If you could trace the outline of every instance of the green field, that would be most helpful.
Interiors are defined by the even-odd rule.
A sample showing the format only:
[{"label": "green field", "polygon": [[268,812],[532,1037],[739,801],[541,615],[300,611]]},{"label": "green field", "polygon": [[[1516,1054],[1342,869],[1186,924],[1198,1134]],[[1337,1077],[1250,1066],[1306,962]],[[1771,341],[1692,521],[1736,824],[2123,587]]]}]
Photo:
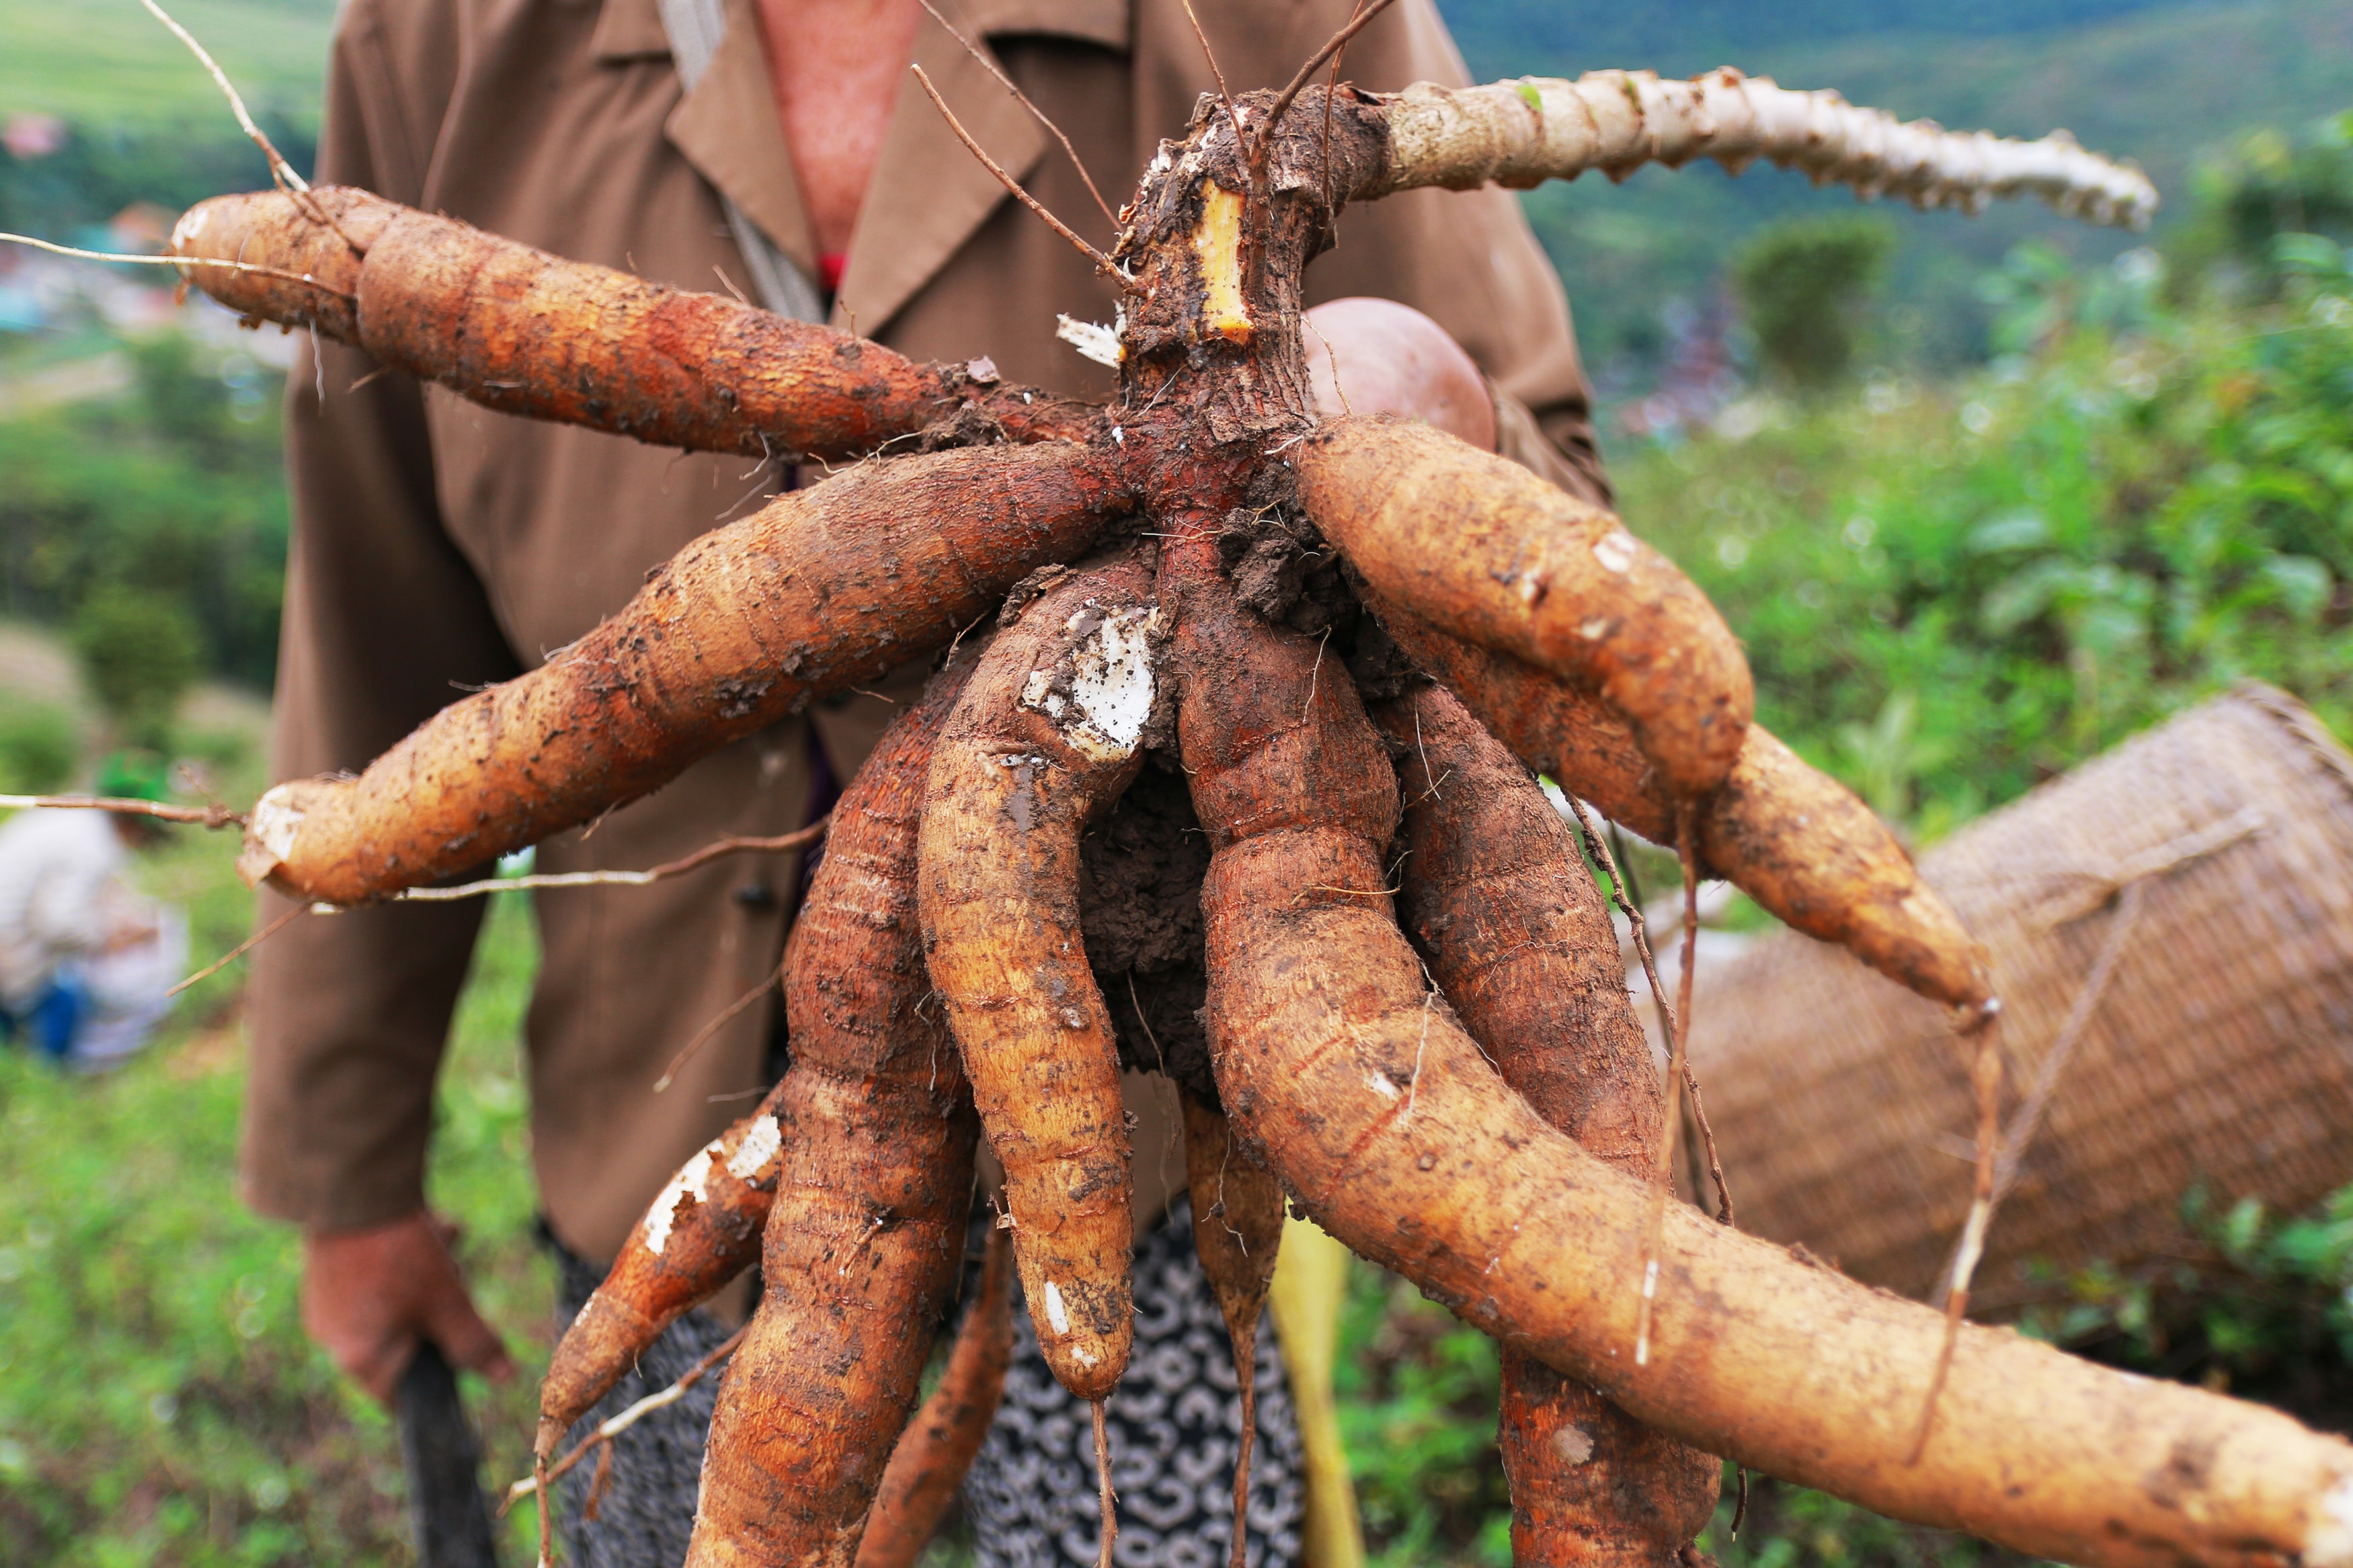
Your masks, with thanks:
[{"label": "green field", "polygon": [[[227,115],[213,82],[188,51],[135,0],[0,0],[0,119],[22,111],[43,111],[97,126],[185,121],[206,114]],[[332,0],[175,0],[165,7],[213,53],[256,111],[273,110],[303,124],[314,123],[334,8]]]}]

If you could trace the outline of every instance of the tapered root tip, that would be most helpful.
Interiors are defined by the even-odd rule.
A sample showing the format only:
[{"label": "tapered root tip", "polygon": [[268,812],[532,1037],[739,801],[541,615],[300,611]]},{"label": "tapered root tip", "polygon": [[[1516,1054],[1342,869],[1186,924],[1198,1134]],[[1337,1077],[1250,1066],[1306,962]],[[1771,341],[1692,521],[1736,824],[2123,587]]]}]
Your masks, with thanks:
[{"label": "tapered root tip", "polygon": [[1097,1471],[1101,1521],[1098,1568],[1113,1568],[1113,1548],[1117,1534],[1114,1495],[1112,1484],[1107,1436],[1106,1400],[1097,1399],[1092,1403],[1092,1431]]},{"label": "tapered root tip", "polygon": [[554,1556],[554,1505],[550,1495],[548,1462],[543,1456],[535,1458],[533,1469],[536,1484],[534,1499],[537,1519],[539,1568],[553,1568]]}]

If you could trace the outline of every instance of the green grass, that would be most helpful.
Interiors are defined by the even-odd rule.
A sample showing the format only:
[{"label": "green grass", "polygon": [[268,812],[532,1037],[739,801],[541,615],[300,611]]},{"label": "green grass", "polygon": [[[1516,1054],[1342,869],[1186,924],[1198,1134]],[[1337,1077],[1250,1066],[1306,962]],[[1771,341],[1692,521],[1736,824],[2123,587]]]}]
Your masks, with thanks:
[{"label": "green grass", "polygon": [[[37,110],[104,126],[227,116],[229,111],[207,74],[185,47],[134,0],[0,0],[0,114]],[[272,110],[305,125],[316,123],[334,9],[332,0],[171,0],[166,8],[209,49],[255,110]]]},{"label": "green grass", "polygon": [[[122,1072],[98,1081],[63,1078],[16,1052],[0,1052],[0,1563],[69,1565],[404,1563],[410,1561],[396,1434],[383,1413],[341,1381],[302,1336],[298,1319],[299,1242],[291,1229],[248,1215],[236,1200],[233,1174],[244,1057],[239,975],[232,969],[188,993],[156,1047]],[[466,1228],[465,1259],[484,1308],[519,1353],[525,1374],[505,1389],[471,1388],[499,1479],[523,1474],[552,1301],[553,1276],[531,1237],[533,1205],[517,1041],[536,948],[527,908],[512,894],[495,906],[459,1017],[440,1101],[431,1196]],[[183,829],[142,870],[149,889],[188,908],[199,962],[222,954],[247,932],[251,901],[234,876],[232,841]],[[206,749],[230,755],[215,785],[226,798],[248,799],[262,780],[249,732],[239,752],[214,736]],[[509,1521],[515,1561],[525,1560],[533,1518],[527,1507]]]}]

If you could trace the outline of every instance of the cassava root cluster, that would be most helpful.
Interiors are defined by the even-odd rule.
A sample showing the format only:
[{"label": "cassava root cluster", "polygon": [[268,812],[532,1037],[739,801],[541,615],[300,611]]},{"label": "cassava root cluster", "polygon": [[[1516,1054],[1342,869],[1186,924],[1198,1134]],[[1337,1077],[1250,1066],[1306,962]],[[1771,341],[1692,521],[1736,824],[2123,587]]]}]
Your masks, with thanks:
[{"label": "cassava root cluster", "polygon": [[767,1291],[721,1392],[691,1561],[703,1563],[907,1563],[985,1427],[1006,1358],[1001,1248],[932,1405],[909,1426],[923,1360],[956,1278],[980,1133],[1008,1174],[997,1229],[1054,1373],[1101,1411],[1129,1349],[1130,1156],[1117,1089],[1124,1032],[1090,963],[1084,846],[1140,776],[1179,777],[1210,854],[1198,896],[1208,1072],[1187,1083],[1187,1159],[1200,1252],[1245,1367],[1286,1199],[1502,1341],[1517,1561],[1672,1563],[1710,1512],[1718,1456],[2024,1552],[2092,1563],[2353,1564],[2353,1447],[2224,1397],[2106,1373],[2002,1331],[1966,1329],[1917,1451],[1943,1321],[1675,1205],[1651,1241],[1650,1155],[1666,1114],[1592,880],[1529,769],[1688,858],[1917,992],[1978,1016],[1994,1004],[1982,954],[1867,808],[1752,723],[1749,674],[1733,634],[1690,581],[1614,517],[1447,437],[1397,421],[1317,418],[1299,340],[1300,281],[1343,204],[1405,188],[1625,173],[1641,162],[1764,157],[1929,205],[2030,190],[2097,219],[2137,221],[2152,200],[2139,176],[2065,143],[1958,137],[1722,73],[1685,85],[1608,74],[1381,98],[1348,89],[1210,103],[1159,153],[1121,220],[1121,392],[1101,409],[998,384],[985,364],[918,366],[871,342],[554,258],[353,190],[226,198],[192,211],[174,237],[190,279],[252,317],[311,326],[493,406],[704,450],[881,454],[691,545],[612,619],[528,676],[452,706],[356,778],[281,784],[254,811],[244,868],[301,899],[357,904],[451,873],[650,791],[720,744],[955,638],[1008,595],[992,634],[965,637],[851,785],[785,959],[794,1066],[760,1110],[693,1160],[654,1205],[557,1354],[543,1393],[543,1457],[667,1321],[760,1256]]}]

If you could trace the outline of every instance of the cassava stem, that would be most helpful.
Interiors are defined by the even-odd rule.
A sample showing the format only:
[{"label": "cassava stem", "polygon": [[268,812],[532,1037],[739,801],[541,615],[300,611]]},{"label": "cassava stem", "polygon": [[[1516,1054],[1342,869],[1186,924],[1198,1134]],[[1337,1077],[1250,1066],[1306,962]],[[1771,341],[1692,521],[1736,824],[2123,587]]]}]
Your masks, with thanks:
[{"label": "cassava stem", "polygon": [[1011,1310],[1011,1250],[1008,1233],[992,1226],[987,1240],[980,1289],[959,1326],[942,1380],[894,1446],[859,1545],[853,1568],[912,1568],[954,1503],[999,1405],[1015,1343]]},{"label": "cassava stem", "polygon": [[[1404,796],[1402,903],[1406,927],[1436,982],[1504,1079],[1546,1121],[1620,1172],[1646,1176],[1664,1117],[1651,1052],[1629,1001],[1615,932],[1566,826],[1523,765],[1441,688],[1421,687],[1375,714],[1397,760]],[[1513,1506],[1513,1562],[1520,1568],[1677,1568],[1678,1554],[1710,1520],[1720,1484],[1720,1461],[1640,1423],[1589,1387],[1508,1342],[1503,1348],[1499,1441]]]},{"label": "cassava stem", "polygon": [[[1703,871],[1728,879],[1783,921],[1819,939],[1840,943],[1890,978],[1933,1000],[1981,1014],[1993,994],[1984,950],[1918,872],[1894,835],[1850,790],[1808,764],[1760,725],[1750,723],[1728,778],[1696,806],[1696,847]],[[1414,661],[1442,680],[1512,752],[1620,824],[1658,843],[1673,846],[1677,834],[1674,798],[1642,756],[1629,728],[1599,702],[1519,660],[1473,647],[1384,600],[1367,600],[1384,627]]]},{"label": "cassava stem", "polygon": [[915,1404],[923,1367],[963,1255],[977,1126],[953,1045],[928,996],[914,889],[920,811],[934,745],[973,661],[934,676],[922,700],[896,718],[836,808],[834,831],[787,947],[786,999],[793,1062],[774,1100],[786,1152],[762,1250],[766,1289],[721,1388],[709,1438],[689,1563],[697,1566],[849,1561],[893,1445]]},{"label": "cassava stem", "polygon": [[1422,425],[1389,420],[1341,419],[1328,424],[1297,450],[1300,500],[1312,519],[1377,595],[1482,647],[1520,658],[1598,696],[1625,720],[1645,755],[1677,791],[1696,796],[1716,787],[1735,763],[1753,708],[1753,688],[1745,658],[1720,615],[1682,572],[1607,511],[1567,495],[1522,467]]},{"label": "cassava stem", "polygon": [[1595,1387],[1642,1421],[1694,1446],[1905,1520],[1966,1531],[2025,1552],[2115,1568],[2193,1563],[2337,1568],[2353,1560],[2353,1447],[2265,1409],[2093,1366],[2005,1331],[1965,1329],[1930,1440],[1915,1464],[1906,1453],[1943,1328],[1941,1318],[1674,1205],[1667,1219],[1651,1364],[1631,1364],[1646,1185],[1591,1157],[1507,1089],[1447,1007],[1424,993],[1420,965],[1377,890],[1398,806],[1394,790],[1366,784],[1387,761],[1345,684],[1310,686],[1314,645],[1266,629],[1247,643],[1187,615],[1176,644],[1186,690],[1243,689],[1240,703],[1186,702],[1179,725],[1197,810],[1215,850],[1202,896],[1211,980],[1207,1019],[1221,1095],[1241,1134],[1318,1221],[1361,1255],[1404,1274],[1471,1322]]},{"label": "cassava stem", "polygon": [[1884,111],[1852,105],[1833,91],[1794,91],[1724,67],[1686,80],[1662,79],[1649,71],[1600,70],[1575,79],[1529,79],[1458,89],[1420,82],[1382,100],[1388,133],[1388,164],[1356,193],[1359,199],[1426,185],[1465,190],[1491,181],[1521,189],[1599,169],[1617,181],[1652,161],[1673,167],[1701,157],[1714,158],[1736,174],[1758,158],[1803,171],[1817,184],[1846,184],[1865,198],[1898,195],[1923,208],[1954,205],[1976,214],[1995,197],[2036,195],[2063,213],[2096,223],[2145,228],[2158,204],[2156,190],[2141,170],[2085,152],[2064,131],[2031,142],[1947,132],[1931,121],[1899,122]]},{"label": "cassava stem", "polygon": [[1125,1368],[1132,1337],[1130,1161],[1113,1025],[1086,959],[1079,919],[1079,838],[1086,823],[1111,805],[1134,776],[1157,699],[1152,643],[1157,625],[1147,569],[1133,550],[1056,578],[992,642],[936,749],[922,828],[921,905],[929,968],[968,1072],[989,1143],[1005,1170],[1005,1194],[1026,1301],[1048,1366],[1075,1397],[1103,1401]]},{"label": "cassava stem", "polygon": [[299,196],[280,191],[217,197],[193,206],[174,226],[171,255],[269,264],[294,278],[184,265],[186,280],[245,317],[309,328],[496,410],[625,435],[655,445],[766,458],[847,458],[952,420],[977,433],[1026,441],[1093,437],[1102,424],[1095,409],[1001,383],[985,367],[924,365],[840,330],[785,319],[727,297],[662,287],[604,267],[568,260],[351,187],[325,186]]},{"label": "cassava stem", "polygon": [[1250,1477],[1256,1429],[1256,1346],[1259,1325],[1271,1287],[1285,1219],[1285,1200],[1275,1180],[1237,1142],[1223,1111],[1182,1089],[1186,1159],[1196,1250],[1227,1326],[1240,1394],[1240,1419],[1234,1478],[1234,1515],[1229,1568],[1245,1568]]},{"label": "cassava stem", "polygon": [[352,905],[472,867],[649,792],[716,748],[947,641],[1035,566],[1079,553],[1125,502],[1120,487],[1083,448],[1031,446],[951,452],[856,468],[807,489],[785,494],[754,516],[704,535],[660,568],[622,610],[533,671],[446,708],[353,779],[309,779],[276,785],[253,809],[239,871],[303,900]]}]

